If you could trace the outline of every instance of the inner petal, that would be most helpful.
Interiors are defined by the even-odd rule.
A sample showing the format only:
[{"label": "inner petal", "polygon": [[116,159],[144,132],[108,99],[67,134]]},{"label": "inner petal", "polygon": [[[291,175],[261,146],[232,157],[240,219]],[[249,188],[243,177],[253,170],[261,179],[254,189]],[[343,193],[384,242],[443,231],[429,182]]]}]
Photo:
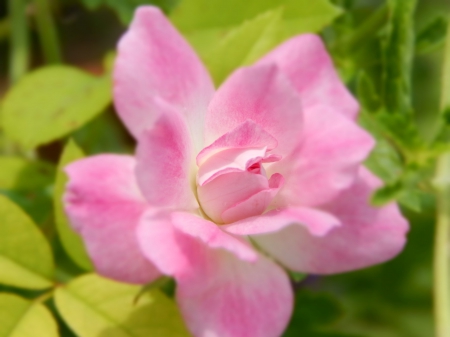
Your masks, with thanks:
[{"label": "inner petal", "polygon": [[197,180],[198,185],[202,186],[213,180],[223,174],[234,172],[242,172],[247,171],[248,168],[260,162],[265,158],[267,148],[266,146],[258,148],[234,148],[226,149],[215,154],[206,160],[199,168]]}]

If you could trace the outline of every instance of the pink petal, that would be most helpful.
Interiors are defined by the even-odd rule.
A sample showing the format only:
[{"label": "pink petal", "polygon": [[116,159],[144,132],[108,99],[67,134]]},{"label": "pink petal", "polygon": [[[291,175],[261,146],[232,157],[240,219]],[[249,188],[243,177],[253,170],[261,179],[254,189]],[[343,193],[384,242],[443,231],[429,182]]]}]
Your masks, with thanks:
[{"label": "pink petal", "polygon": [[191,263],[184,251],[183,244],[185,238],[183,234],[173,226],[173,222],[171,218],[171,213],[158,210],[148,210],[141,218],[137,231],[137,236],[140,248],[144,255],[157,266],[160,271],[164,274],[173,276],[182,273],[191,267]]},{"label": "pink petal", "polygon": [[224,211],[237,204],[247,199],[253,195],[261,191],[269,188],[269,184],[267,178],[260,174],[256,174],[245,171],[246,172],[234,172],[225,174],[218,177],[203,186],[197,186],[198,198],[204,212],[216,223],[222,223],[225,221],[220,217]]},{"label": "pink petal", "polygon": [[354,119],[358,113],[359,105],[343,84],[334,68],[332,60],[319,36],[311,34],[304,34],[290,39],[261,59],[257,64],[276,64],[284,74],[286,74],[301,96],[304,109],[307,110],[311,106],[317,104],[325,104],[340,112],[350,118]]},{"label": "pink petal", "polygon": [[208,157],[202,165],[200,165],[197,175],[198,177],[197,182],[199,186],[203,186],[221,175],[233,172],[242,172],[246,171],[248,167],[252,165],[253,163],[261,161],[265,156],[267,149],[265,146],[260,148],[231,148],[223,150]]},{"label": "pink petal", "polygon": [[176,228],[180,231],[194,238],[200,239],[207,247],[214,249],[223,249],[233,254],[241,260],[254,262],[258,259],[258,255],[248,243],[239,238],[234,237],[223,231],[215,224],[201,217],[192,214],[180,212],[175,212],[171,214],[171,218]]},{"label": "pink petal", "polygon": [[196,215],[185,212],[172,212],[152,210],[148,210],[141,218],[137,231],[137,235],[140,247],[145,256],[151,261],[165,274],[177,277],[180,277],[194,267],[190,257],[196,251],[191,249],[191,240],[186,240],[187,236],[198,239],[212,249],[223,249],[235,254],[238,258],[253,262],[257,259],[257,255],[249,244],[224,232],[215,224]]},{"label": "pink petal", "polygon": [[287,275],[278,265],[261,255],[255,264],[240,260],[230,253],[219,250],[212,251],[204,248],[202,259],[195,258],[195,268],[191,269],[189,273],[177,279],[177,301],[188,327],[194,336],[223,337],[279,337],[286,327],[291,315],[293,304],[293,294]]},{"label": "pink petal", "polygon": [[[295,231],[302,232],[307,232],[314,236],[324,236],[335,227],[339,226],[340,222],[337,218],[330,214],[316,209],[304,207],[298,207],[296,208],[287,208],[279,210],[272,210],[262,215],[252,217],[238,221],[232,224],[220,226],[223,230],[231,234],[242,236],[254,236],[258,238],[263,235],[276,233],[277,234],[286,228],[296,228]],[[294,252],[291,254],[294,259],[301,257],[298,252]],[[297,251],[303,247],[296,246],[293,250]],[[283,244],[284,248],[290,246],[286,241],[286,245]],[[288,251],[292,249],[287,248]]]},{"label": "pink petal", "polygon": [[268,151],[272,150],[277,147],[277,140],[257,124],[248,119],[231,131],[223,135],[212,144],[201,151],[197,157],[197,165],[200,166],[210,157],[216,153],[224,149],[229,148],[267,148]]},{"label": "pink petal", "polygon": [[262,256],[256,254],[247,243],[223,232],[219,227],[206,220],[188,213],[177,213],[157,215],[149,213],[143,220],[138,231],[141,246],[146,256],[157,264],[162,270],[176,278],[177,284],[177,300],[187,324],[194,336],[246,337],[244,336],[266,337],[279,336],[286,327],[292,310],[293,300],[292,292],[287,275],[280,267]]},{"label": "pink petal", "polygon": [[279,142],[275,153],[283,156],[291,151],[296,144],[300,134],[303,122],[301,101],[299,95],[285,76],[274,65],[262,65],[239,69],[232,74],[219,89],[210,104],[206,118],[206,143],[210,144],[223,135],[230,132],[241,124],[249,120],[257,124],[261,127]]},{"label": "pink petal", "polygon": [[284,181],[283,177],[279,174],[275,174],[271,176],[269,183],[269,188],[256,193],[248,198],[233,206],[227,209],[221,214],[221,218],[224,223],[231,223],[238,220],[262,214],[267,208],[272,201],[275,196],[283,185]]},{"label": "pink petal", "polygon": [[137,9],[134,19],[129,29],[120,41],[114,71],[114,100],[118,113],[132,134],[136,137],[144,130],[151,126],[160,113],[153,100],[157,97],[172,105],[187,118],[190,130],[199,142],[203,141],[204,114],[214,91],[214,87],[208,73],[193,50],[157,7],[149,6],[142,6]]},{"label": "pink petal", "polygon": [[380,184],[379,180],[362,167],[360,171],[360,177],[351,188],[347,190],[326,207],[327,211],[339,218],[342,224],[323,236],[316,236],[305,231],[301,233],[292,226],[286,228],[279,232],[254,238],[260,247],[274,256],[290,269],[302,272],[317,274],[329,274],[343,272],[358,269],[389,260],[402,250],[406,240],[405,235],[408,230],[408,224],[395,203],[379,208],[375,208],[369,205],[369,197]]},{"label": "pink petal", "polygon": [[147,207],[146,203],[137,186],[134,175],[135,161],[133,157],[114,155],[99,155],[75,162],[66,167],[69,180],[64,198],[66,212],[70,219],[73,227],[83,238],[89,254],[93,261],[98,272],[103,275],[120,281],[134,283],[147,283],[158,277],[161,273],[141,254],[135,235],[135,230],[140,217]]},{"label": "pink petal", "polygon": [[171,111],[171,107],[161,105],[161,110],[165,112],[159,118],[151,129],[142,132],[139,138],[136,155],[137,159],[136,172],[137,180],[140,188],[151,206],[190,210],[198,208],[198,204],[195,197],[192,185],[195,174],[193,170],[194,165],[192,151],[188,131],[185,123],[182,117],[175,111]]},{"label": "pink petal", "polygon": [[285,187],[281,190],[273,204],[274,207],[299,206],[314,206],[326,203],[352,184],[356,178],[358,167],[367,156],[374,145],[374,141],[370,135],[351,120],[343,116],[330,107],[318,105],[310,108],[309,114],[305,114],[304,127],[300,144],[290,155],[267,167],[267,174],[279,173],[283,175],[286,180]]}]

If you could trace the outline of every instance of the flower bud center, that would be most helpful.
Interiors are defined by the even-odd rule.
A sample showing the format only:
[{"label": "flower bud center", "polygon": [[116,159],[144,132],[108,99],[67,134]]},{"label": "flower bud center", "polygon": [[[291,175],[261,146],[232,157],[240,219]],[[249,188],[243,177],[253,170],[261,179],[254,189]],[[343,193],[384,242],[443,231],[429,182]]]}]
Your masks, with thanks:
[{"label": "flower bud center", "polygon": [[262,214],[270,203],[282,185],[283,180],[281,175],[275,174],[268,179],[262,163],[276,161],[280,158],[273,155],[267,155],[267,147],[260,148],[229,148],[217,151],[200,163],[197,180],[197,189],[199,202],[205,214],[218,224],[234,222],[248,217]]}]

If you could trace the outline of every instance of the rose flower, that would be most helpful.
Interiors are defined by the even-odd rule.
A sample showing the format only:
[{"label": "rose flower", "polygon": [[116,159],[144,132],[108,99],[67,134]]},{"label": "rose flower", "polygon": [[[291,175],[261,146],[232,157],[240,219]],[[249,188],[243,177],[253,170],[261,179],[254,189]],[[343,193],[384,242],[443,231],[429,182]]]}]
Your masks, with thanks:
[{"label": "rose flower", "polygon": [[355,122],[359,105],[342,83],[320,38],[311,34],[297,36],[285,42],[251,66],[238,69],[216,91],[208,73],[193,50],[160,11],[154,7],[140,7],[129,29],[120,41],[114,71],[114,101],[118,114],[138,144],[135,156],[108,154],[96,155],[70,164],[66,169],[69,180],[64,198],[66,210],[74,229],[81,235],[98,273],[118,281],[145,284],[167,274],[177,280],[176,299],[186,323],[193,335],[203,337],[268,337],[281,335],[292,314],[293,294],[287,270],[304,273],[329,274],[353,270],[386,261],[403,249],[408,225],[395,203],[376,209],[369,204],[370,196],[381,182],[361,165],[374,145],[372,137]]}]

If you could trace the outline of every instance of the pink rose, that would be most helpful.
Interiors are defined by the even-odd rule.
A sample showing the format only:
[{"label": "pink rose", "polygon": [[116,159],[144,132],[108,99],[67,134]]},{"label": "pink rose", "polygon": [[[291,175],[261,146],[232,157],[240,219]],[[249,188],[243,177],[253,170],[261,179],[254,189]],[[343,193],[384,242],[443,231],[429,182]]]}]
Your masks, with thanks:
[{"label": "pink rose", "polygon": [[279,336],[285,328],[292,312],[293,292],[285,269],[304,273],[327,274],[347,271],[382,262],[395,256],[403,247],[408,226],[395,203],[376,209],[367,203],[371,194],[381,182],[361,165],[375,143],[372,137],[355,123],[358,104],[341,82],[319,37],[307,34],[292,38],[251,66],[236,70],[216,92],[208,73],[191,48],[159,10],[154,7],[140,7],[129,30],[120,42],[114,73],[114,92],[115,104],[120,117],[138,142],[136,156],[104,154],[77,161],[66,168],[70,179],[65,197],[66,210],[76,231],[81,235],[98,272],[116,280],[134,283],[149,283],[163,274],[175,277],[177,284],[176,297],[186,323],[193,335],[204,337],[260,337]]}]

